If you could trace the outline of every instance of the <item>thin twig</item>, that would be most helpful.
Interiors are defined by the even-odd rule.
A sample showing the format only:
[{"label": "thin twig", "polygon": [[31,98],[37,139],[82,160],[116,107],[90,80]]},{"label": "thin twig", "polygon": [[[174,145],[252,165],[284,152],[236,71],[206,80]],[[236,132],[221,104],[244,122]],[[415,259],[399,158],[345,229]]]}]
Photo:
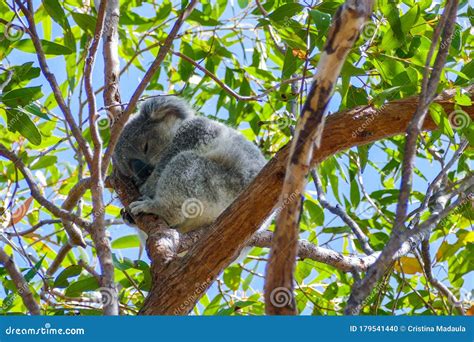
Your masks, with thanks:
[{"label": "thin twig", "polygon": [[311,173],[315,187],[317,191],[318,199],[323,207],[339,217],[349,226],[360,243],[363,251],[368,255],[372,254],[374,252],[369,243],[369,239],[368,238],[356,222],[347,214],[345,210],[338,206],[334,206],[329,203],[326,198],[323,190],[322,185],[317,172],[313,169]]}]

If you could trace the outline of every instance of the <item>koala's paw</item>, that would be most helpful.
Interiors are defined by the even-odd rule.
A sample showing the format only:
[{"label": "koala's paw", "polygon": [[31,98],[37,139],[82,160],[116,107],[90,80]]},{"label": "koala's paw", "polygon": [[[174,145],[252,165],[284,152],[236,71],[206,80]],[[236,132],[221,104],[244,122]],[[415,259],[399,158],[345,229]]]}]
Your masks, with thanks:
[{"label": "koala's paw", "polygon": [[151,214],[155,213],[155,203],[153,200],[149,199],[144,199],[146,200],[141,200],[133,202],[129,205],[130,210],[133,215],[137,215],[141,213],[151,213]]}]

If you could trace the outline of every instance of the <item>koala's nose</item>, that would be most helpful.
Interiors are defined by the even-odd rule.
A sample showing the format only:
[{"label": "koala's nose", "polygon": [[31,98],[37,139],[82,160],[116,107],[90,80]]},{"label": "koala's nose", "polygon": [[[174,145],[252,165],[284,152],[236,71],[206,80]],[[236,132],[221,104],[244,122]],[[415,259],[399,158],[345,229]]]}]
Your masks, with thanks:
[{"label": "koala's nose", "polygon": [[154,167],[151,165],[146,163],[139,159],[131,159],[130,162],[130,166],[134,174],[143,182],[145,182],[148,177],[150,176],[153,171]]}]

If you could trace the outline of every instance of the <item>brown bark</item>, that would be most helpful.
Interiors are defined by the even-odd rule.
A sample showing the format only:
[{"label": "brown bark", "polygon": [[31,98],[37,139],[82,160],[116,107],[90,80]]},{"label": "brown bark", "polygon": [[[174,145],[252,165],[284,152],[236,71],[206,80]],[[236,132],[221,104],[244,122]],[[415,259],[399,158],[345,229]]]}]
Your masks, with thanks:
[{"label": "brown bark", "polygon": [[[359,36],[360,32],[371,13],[373,4],[372,0],[358,1],[347,0],[337,11],[333,19],[326,43],[317,67],[318,70],[298,120],[286,169],[285,178],[279,202],[281,209],[276,220],[275,232],[266,271],[264,292],[266,313],[276,315],[297,315],[297,310],[294,295],[294,272],[298,247],[301,200],[287,200],[293,196],[303,194],[306,183],[306,177],[310,170],[310,165],[314,150],[319,147],[324,129],[326,108],[330,100],[340,72],[350,50]],[[373,251],[368,247],[369,253]]]},{"label": "brown bark", "polygon": [[[153,285],[140,314],[156,315],[175,314],[187,314],[193,307],[220,273],[233,259],[274,208],[282,189],[285,170],[290,146],[286,146],[268,163],[252,183],[216,221],[185,256],[160,267],[152,267]],[[403,133],[417,106],[417,96],[388,103],[378,110],[371,106],[364,106],[334,114],[328,117],[320,148],[313,155],[312,166],[339,152],[358,145],[363,145]],[[456,90],[449,90],[438,96],[435,102],[440,103],[448,114],[455,109],[451,100]],[[120,182],[116,182],[114,187],[125,205],[134,199],[135,194]],[[138,225],[146,231],[153,230],[161,221],[151,215],[139,217]],[[423,130],[432,130],[437,127],[428,116],[423,125]],[[474,106],[462,108],[474,120]],[[147,250],[153,261],[155,253],[151,248],[152,244],[148,243]],[[472,94],[474,86],[467,90]]]}]

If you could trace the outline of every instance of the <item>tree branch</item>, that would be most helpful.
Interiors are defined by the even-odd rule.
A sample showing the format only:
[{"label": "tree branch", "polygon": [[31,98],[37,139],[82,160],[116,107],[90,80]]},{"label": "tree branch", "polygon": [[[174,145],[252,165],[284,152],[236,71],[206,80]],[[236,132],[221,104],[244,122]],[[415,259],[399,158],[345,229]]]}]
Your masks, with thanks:
[{"label": "tree branch", "polygon": [[[326,248],[319,247],[307,241],[301,240],[298,243],[298,249],[297,256],[302,259],[309,259],[327,264],[345,272],[351,272],[355,271],[359,272],[363,272],[367,270],[369,266],[375,262],[379,253],[374,253],[370,255],[362,257],[350,255],[345,255]],[[257,232],[251,239],[248,244],[249,246],[264,247],[271,247],[272,243],[273,233],[269,231],[262,232]]]},{"label": "tree branch", "polygon": [[369,243],[369,240],[356,222],[347,214],[345,210],[338,206],[332,206],[327,200],[323,191],[321,183],[316,171],[312,169],[311,173],[317,192],[319,202],[320,202],[323,208],[328,209],[332,213],[338,216],[349,226],[360,243],[362,248],[368,256],[374,252]]},{"label": "tree branch", "polygon": [[12,281],[14,285],[17,290],[18,294],[22,299],[30,314],[35,315],[39,315],[41,314],[39,305],[36,301],[30,289],[28,284],[20,271],[15,264],[12,258],[6,254],[4,250],[0,248],[0,263],[3,264]]},{"label": "tree branch", "polygon": [[[108,0],[107,2],[103,38],[104,36],[103,47],[104,71],[104,91],[103,95],[105,108],[108,108],[108,118],[115,118],[120,116],[122,108],[116,105],[121,104],[121,100],[119,91],[120,69],[120,64],[118,52],[118,25],[120,14],[119,0]],[[108,165],[104,163],[102,172],[105,173]]]},{"label": "tree branch", "polygon": [[[371,0],[363,1],[357,1],[347,0],[337,11],[330,29],[326,44],[317,67],[318,71],[302,110],[291,146],[291,150],[280,200],[281,203],[294,193],[303,193],[311,159],[313,154],[313,146],[319,147],[324,128],[325,112],[341,69],[348,53],[359,36],[360,31],[371,13],[373,4]],[[265,284],[265,306],[267,314],[297,314],[293,292],[294,288],[294,270],[296,263],[297,244],[299,232],[299,224],[301,205],[301,201],[292,201],[283,207],[276,220],[275,235],[268,265]],[[280,292],[286,292],[286,300],[283,304],[275,300]],[[370,247],[366,250],[371,251]]]},{"label": "tree branch", "polygon": [[[428,111],[429,106],[433,100],[436,94],[436,90],[445,62],[449,49],[450,43],[443,47],[447,40],[449,43],[454,30],[458,1],[454,0],[447,3],[441,19],[435,30],[425,67],[425,71],[419,103],[416,111],[408,127],[402,168],[402,177],[394,227],[395,232],[400,231],[404,225],[406,217],[409,199],[412,187],[412,177],[417,146],[417,140]],[[441,33],[443,34],[441,44],[436,59],[432,68],[429,67],[434,50],[438,42],[438,38]]]},{"label": "tree branch", "polygon": [[[114,278],[114,267],[110,243],[106,236],[105,217],[105,208],[103,198],[103,192],[104,188],[102,164],[102,140],[98,130],[97,119],[96,101],[91,79],[94,63],[100,40],[102,36],[105,19],[105,10],[114,11],[113,5],[118,6],[118,1],[112,1],[101,0],[98,11],[96,26],[94,36],[85,65],[84,78],[84,83],[87,96],[89,111],[89,126],[94,147],[93,159],[90,165],[91,177],[92,182],[91,187],[93,214],[93,228],[91,231],[91,236],[95,246],[102,273],[101,282],[101,286],[107,288],[108,292],[111,297],[109,301],[105,302],[103,308],[105,315],[118,315],[119,311],[117,293]],[[106,78],[106,87],[110,86],[107,82],[112,80]],[[106,41],[104,48],[111,43]],[[105,65],[106,70],[111,66]],[[110,95],[110,91],[106,94]],[[115,18],[112,20],[119,20]]]}]

